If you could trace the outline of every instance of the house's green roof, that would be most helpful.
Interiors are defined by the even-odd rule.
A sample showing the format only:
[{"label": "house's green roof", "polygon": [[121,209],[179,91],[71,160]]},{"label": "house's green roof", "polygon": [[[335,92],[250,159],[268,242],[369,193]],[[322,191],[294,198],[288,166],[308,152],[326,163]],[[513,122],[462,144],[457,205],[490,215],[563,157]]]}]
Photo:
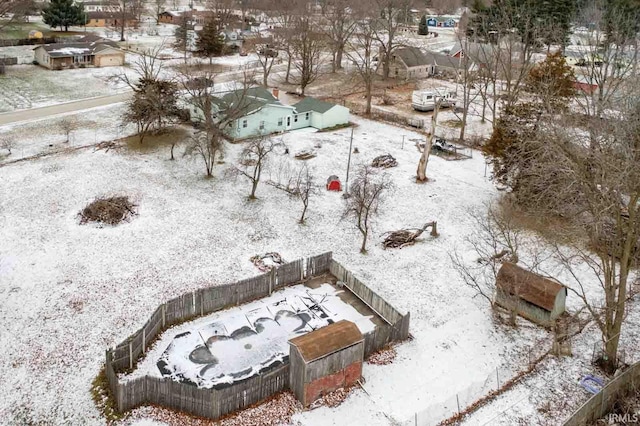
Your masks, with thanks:
[{"label": "house's green roof", "polygon": [[270,91],[262,87],[255,87],[244,90],[240,89],[226,94],[221,98],[217,98],[213,101],[221,110],[225,110],[229,108],[240,108],[246,113],[254,111],[268,104],[280,104],[278,100],[272,95]]},{"label": "house's green roof", "polygon": [[298,113],[302,113],[312,111],[322,113],[324,113],[336,105],[310,97],[307,97],[295,104],[293,106]]}]

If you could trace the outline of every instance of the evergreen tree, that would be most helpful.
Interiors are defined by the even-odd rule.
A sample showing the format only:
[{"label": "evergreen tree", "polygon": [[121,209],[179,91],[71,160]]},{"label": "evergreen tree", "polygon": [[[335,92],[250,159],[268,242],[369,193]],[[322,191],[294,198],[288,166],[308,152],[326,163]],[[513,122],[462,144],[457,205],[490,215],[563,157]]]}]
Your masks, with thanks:
[{"label": "evergreen tree", "polygon": [[223,55],[225,48],[224,37],[222,34],[222,30],[219,19],[208,19],[202,29],[202,30],[198,32],[198,38],[196,43],[197,51],[203,56],[209,57],[210,61],[212,57]]},{"label": "evergreen tree", "polygon": [[418,35],[428,35],[429,31],[428,30],[427,20],[426,15],[423,15],[419,23],[418,31]]},{"label": "evergreen tree", "polygon": [[87,16],[84,10],[84,5],[81,3],[76,4],[73,0],[51,0],[50,5],[43,10],[43,22],[53,28],[58,27],[67,31],[69,26],[80,25],[85,25],[87,22]]},{"label": "evergreen tree", "polygon": [[185,14],[180,21],[180,24],[176,28],[174,32],[175,41],[174,42],[174,47],[178,50],[183,52],[185,63],[187,59],[188,43],[188,32],[191,26],[189,17]]},{"label": "evergreen tree", "polygon": [[530,71],[526,81],[528,89],[534,94],[540,103],[543,110],[548,113],[561,112],[568,109],[570,99],[574,96],[575,92],[574,84],[575,76],[572,68],[567,64],[565,59],[561,52],[556,52],[548,55],[544,61],[535,65]]}]

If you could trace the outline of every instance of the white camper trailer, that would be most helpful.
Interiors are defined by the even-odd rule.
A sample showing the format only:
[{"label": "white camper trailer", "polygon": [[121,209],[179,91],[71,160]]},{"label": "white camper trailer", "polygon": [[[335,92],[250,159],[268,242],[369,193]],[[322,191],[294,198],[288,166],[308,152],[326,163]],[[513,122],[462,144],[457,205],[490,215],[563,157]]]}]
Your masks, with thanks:
[{"label": "white camper trailer", "polygon": [[441,107],[455,107],[455,95],[451,90],[445,87],[432,89],[413,91],[412,96],[412,105],[415,110],[420,111],[431,111],[435,109],[435,103],[437,99],[442,99]]}]

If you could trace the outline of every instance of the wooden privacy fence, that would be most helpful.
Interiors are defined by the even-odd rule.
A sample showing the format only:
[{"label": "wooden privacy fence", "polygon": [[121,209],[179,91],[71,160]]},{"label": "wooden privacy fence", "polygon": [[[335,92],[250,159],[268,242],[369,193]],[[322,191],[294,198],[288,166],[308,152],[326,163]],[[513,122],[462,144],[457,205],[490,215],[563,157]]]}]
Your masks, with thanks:
[{"label": "wooden privacy fence", "polygon": [[214,419],[253,404],[289,387],[289,361],[271,368],[245,380],[226,385],[208,389],[170,379],[145,376],[120,382],[117,374],[133,370],[141,357],[163,331],[172,326],[191,319],[267,296],[274,291],[329,272],[345,283],[345,287],[385,320],[386,325],[376,326],[374,331],[365,334],[365,357],[392,341],[406,339],[409,334],[409,313],[403,315],[357,279],[341,265],[332,259],[332,253],[328,252],[317,256],[288,263],[261,275],[231,284],[205,288],[181,295],[164,303],[157,308],[143,327],[114,348],[106,351],[106,373],[111,393],[115,401],[118,411],[122,412],[146,403],[153,403],[199,416]]},{"label": "wooden privacy fence", "polygon": [[332,256],[331,251],[317,256],[288,263],[258,276],[242,280],[236,283],[204,288],[179,296],[164,303],[157,308],[144,326],[124,341],[108,352],[107,359],[117,373],[133,370],[138,359],[149,347],[160,333],[167,328],[199,316],[203,316],[223,309],[238,305],[270,295],[273,291],[302,281],[316,275],[320,275],[329,271],[329,266]]},{"label": "wooden privacy fence", "polygon": [[382,318],[384,319],[387,324],[382,326],[378,326],[371,332],[364,334],[365,340],[365,357],[382,348],[390,342],[403,340],[409,337],[409,329],[410,313],[408,312],[404,315],[367,286],[353,276],[353,274],[335,260],[331,259],[329,267],[329,272],[340,281],[357,297]]},{"label": "wooden privacy fence", "polygon": [[625,371],[606,385],[602,390],[593,396],[576,411],[571,416],[564,424],[564,426],[583,426],[594,423],[599,419],[606,415],[613,407],[616,401],[632,392],[640,388],[640,361],[630,367]]}]

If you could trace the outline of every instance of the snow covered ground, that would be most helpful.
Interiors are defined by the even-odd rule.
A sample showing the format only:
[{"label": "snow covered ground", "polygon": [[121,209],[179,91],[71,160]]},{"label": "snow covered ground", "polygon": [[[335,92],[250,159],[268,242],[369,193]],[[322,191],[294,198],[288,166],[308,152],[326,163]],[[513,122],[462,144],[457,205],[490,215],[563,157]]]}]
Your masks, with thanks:
[{"label": "snow covered ground", "polygon": [[376,327],[370,318],[362,315],[353,307],[341,300],[340,295],[345,290],[339,290],[327,282],[318,288],[311,289],[303,285],[288,287],[262,299],[234,308],[209,315],[168,330],[145,356],[135,371],[123,379],[145,375],[160,377],[170,377],[176,380],[185,379],[199,386],[208,388],[249,378],[275,363],[282,362],[289,354],[289,339],[299,336],[344,319],[354,322],[363,334],[371,331]]},{"label": "snow covered ground", "polygon": [[[370,238],[368,255],[359,254],[360,235],[350,220],[340,220],[344,202],[340,194],[321,191],[311,202],[306,225],[297,224],[301,205],[279,190],[261,183],[254,202],[247,201],[250,183],[225,172],[236,161],[243,145],[230,145],[213,179],[205,179],[203,163],[181,155],[184,145],[177,146],[175,162],[169,160],[168,148],[143,152],[126,150],[80,150],[0,167],[0,321],[4,327],[0,337],[0,423],[105,424],[91,399],[90,384],[104,362],[104,351],[143,325],[160,302],[201,287],[230,282],[257,274],[250,257],[257,253],[277,251],[290,260],[331,250],[334,257],[394,306],[411,312],[411,332],[415,339],[397,346],[397,359],[387,366],[364,365],[366,393],[358,389],[338,408],[321,408],[294,416],[303,425],[389,425],[392,421],[409,424],[428,407],[441,406],[499,370],[525,368],[530,348],[548,344],[549,333],[524,322],[517,330],[494,323],[487,305],[477,298],[452,269],[449,252],[457,247],[467,254],[463,239],[475,229],[468,212],[486,208],[485,203],[499,195],[485,175],[485,160],[476,152],[470,160],[447,161],[437,157],[430,158],[427,184],[417,185],[414,177],[419,154],[412,141],[424,137],[411,131],[356,118],[352,168],[388,152],[396,158],[400,166],[387,170],[396,187],[388,195]],[[554,377],[566,377],[566,393],[585,400],[574,380],[580,372],[591,371],[585,350],[599,335],[590,327],[577,345],[579,357],[545,361],[542,373],[532,378],[543,393],[534,392],[525,382],[469,420],[469,424],[483,424],[523,397],[522,412],[530,420],[525,424],[543,424],[539,408],[555,388]],[[277,153],[263,179],[276,179],[281,164],[300,165],[291,156],[302,149],[313,149],[318,156],[308,161],[320,185],[333,173],[345,180],[350,128],[330,133],[291,132],[280,137],[292,154]],[[138,205],[138,214],[129,223],[103,229],[79,225],[77,214],[94,196],[128,194]],[[424,237],[418,244],[399,250],[382,250],[380,233],[415,226],[437,219],[440,238]],[[48,135],[45,127],[38,136],[24,139],[45,146],[60,134]],[[568,308],[574,311],[580,304],[569,294]],[[110,136],[97,130],[96,139]]]}]

